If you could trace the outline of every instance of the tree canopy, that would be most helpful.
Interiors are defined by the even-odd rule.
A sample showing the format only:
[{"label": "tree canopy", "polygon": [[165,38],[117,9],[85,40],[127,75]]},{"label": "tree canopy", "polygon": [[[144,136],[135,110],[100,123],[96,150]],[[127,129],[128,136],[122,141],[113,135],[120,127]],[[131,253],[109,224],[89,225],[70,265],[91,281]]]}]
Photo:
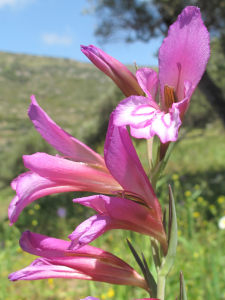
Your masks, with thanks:
[{"label": "tree canopy", "polygon": [[151,0],[88,0],[93,5],[97,18],[97,22],[96,35],[103,39],[121,38],[129,42],[140,40],[147,43],[151,38],[161,35],[166,35],[170,25],[176,21],[177,17],[185,6],[192,5],[199,7],[201,10],[202,17],[206,26],[210,32],[210,34],[224,39],[225,33],[225,0]]}]

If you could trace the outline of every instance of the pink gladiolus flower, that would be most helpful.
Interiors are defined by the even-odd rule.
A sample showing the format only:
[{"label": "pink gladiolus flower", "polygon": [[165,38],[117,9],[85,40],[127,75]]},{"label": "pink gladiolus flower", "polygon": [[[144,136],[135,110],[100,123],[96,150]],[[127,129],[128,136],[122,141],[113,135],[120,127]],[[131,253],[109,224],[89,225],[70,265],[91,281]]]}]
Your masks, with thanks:
[{"label": "pink gladiolus flower", "polygon": [[[179,127],[188,108],[192,94],[204,72],[210,55],[210,48],[209,44],[210,40],[208,32],[202,21],[199,8],[189,6],[185,8],[179,16],[177,20],[169,29],[167,38],[165,38],[159,50],[159,75],[157,78],[157,73],[153,70],[146,68],[139,69],[136,74],[138,82],[145,93],[147,97],[139,96],[131,96],[120,103],[116,109],[114,121],[117,126],[130,125],[131,131],[131,135],[137,138],[144,138],[148,139],[155,135],[158,135],[162,143],[177,140]],[[160,96],[159,94],[160,105],[155,101],[158,88],[158,82],[160,87]]]},{"label": "pink gladiolus flower", "polygon": [[10,205],[8,211],[10,222],[14,223],[17,219],[20,213],[28,204],[37,199],[44,196],[56,193],[75,191],[93,191],[91,192],[110,194],[114,191],[124,190],[109,172],[102,157],[87,146],[76,139],[67,133],[54,123],[42,109],[38,105],[34,96],[31,96],[32,102],[29,109],[28,114],[30,118],[39,132],[46,141],[64,155],[64,157],[57,156],[53,156],[43,153],[38,153],[31,155],[24,155],[24,166],[31,170],[17,177],[12,183],[12,187],[17,193]]},{"label": "pink gladiolus flower", "polygon": [[[131,230],[154,237],[160,241],[165,253],[167,252],[167,239],[163,228],[161,207],[145,172],[141,164],[128,133],[125,127],[118,127],[113,124],[113,114],[112,114],[105,144],[105,148],[104,159],[89,148],[66,133],[53,122],[38,105],[32,96],[32,102],[28,113],[36,128],[49,143],[71,160],[60,157],[56,157],[43,153],[38,153],[28,156],[24,156],[24,163],[27,168],[32,170],[21,175],[12,182],[12,187],[16,190],[17,195],[10,204],[9,211],[9,218],[12,223],[16,221],[23,208],[33,201],[43,196],[55,193],[69,191],[92,191],[98,193],[111,194],[116,197],[96,196],[75,200],[75,201],[94,208],[99,214],[82,223],[70,236],[71,240],[71,249],[76,249],[90,242],[106,231],[112,229],[122,229]],[[127,212],[121,215],[122,210]]]},{"label": "pink gladiolus flower", "polygon": [[110,172],[116,180],[123,187],[124,191],[115,193],[115,197],[109,197],[101,195],[97,195],[84,198],[76,199],[73,201],[97,210],[98,214],[93,216],[79,225],[69,237],[71,241],[70,249],[77,249],[91,242],[105,232],[112,229],[122,229],[134,231],[143,234],[155,237],[161,244],[166,255],[167,249],[167,239],[163,228],[162,219],[161,208],[146,174],[143,169],[126,128],[127,127],[118,127],[113,124],[113,113],[111,117],[105,144],[105,162]]},{"label": "pink gladiolus flower", "polygon": [[89,58],[92,63],[108,76],[113,80],[115,84],[119,87],[126,97],[133,95],[144,95],[144,93],[140,87],[135,77],[124,65],[114,58],[110,56],[100,49],[92,45],[86,46],[81,45],[81,51]]},{"label": "pink gladiolus flower", "polygon": [[29,266],[19,271],[13,273],[8,276],[11,281],[24,280],[36,280],[50,278],[68,278],[90,280],[115,284],[136,286],[149,291],[149,288],[147,283],[134,269],[122,260],[110,253],[98,248],[90,246],[86,246],[76,251],[67,250],[70,243],[66,241],[48,237],[27,231],[22,234],[20,241],[20,247],[28,253],[43,257],[37,259]]}]

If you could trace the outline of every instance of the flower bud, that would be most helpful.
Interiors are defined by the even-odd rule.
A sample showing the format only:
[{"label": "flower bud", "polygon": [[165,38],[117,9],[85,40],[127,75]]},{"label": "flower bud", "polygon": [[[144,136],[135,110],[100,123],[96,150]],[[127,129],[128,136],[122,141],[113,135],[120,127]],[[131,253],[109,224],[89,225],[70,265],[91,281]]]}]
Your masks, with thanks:
[{"label": "flower bud", "polygon": [[104,73],[111,78],[120,89],[126,97],[133,95],[144,95],[144,93],[140,87],[135,76],[129,71],[127,67],[114,58],[110,56],[100,49],[92,45],[86,46],[81,45],[81,51],[88,57],[90,61]]}]

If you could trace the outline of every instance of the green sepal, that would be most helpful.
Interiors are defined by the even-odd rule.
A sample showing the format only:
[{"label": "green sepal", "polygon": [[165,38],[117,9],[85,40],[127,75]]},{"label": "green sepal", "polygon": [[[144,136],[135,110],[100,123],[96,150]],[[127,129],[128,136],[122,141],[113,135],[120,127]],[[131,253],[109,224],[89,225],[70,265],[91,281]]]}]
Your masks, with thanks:
[{"label": "green sepal", "polygon": [[169,185],[169,212],[170,210],[169,217],[169,223],[168,234],[169,238],[168,245],[168,251],[166,256],[162,260],[162,264],[158,272],[158,276],[162,277],[166,277],[168,274],[174,262],[176,253],[177,243],[177,236],[178,238],[177,231],[177,225],[176,212],[174,200],[171,187]]},{"label": "green sepal", "polygon": [[151,243],[151,247],[152,251],[153,259],[157,273],[160,268],[161,264],[161,260],[159,250],[159,243],[155,238],[151,237],[150,239]]},{"label": "green sepal", "polygon": [[186,291],[185,282],[182,270],[180,273],[180,300],[187,300],[187,296]]},{"label": "green sepal", "polygon": [[[142,253],[143,262],[142,261],[138,254],[128,239],[127,238],[127,242],[130,249],[136,261],[140,267],[142,271],[143,275],[149,286],[150,292],[149,291],[151,299],[152,298],[155,298],[157,295],[157,286],[155,280],[148,267],[147,263],[143,254]],[[142,263],[144,262],[144,264]]]},{"label": "green sepal", "polygon": [[170,142],[170,143],[167,150],[164,158],[163,158],[161,167],[160,171],[160,173],[161,171],[160,176],[161,174],[165,168],[167,164],[173,148],[175,144],[175,142]]},{"label": "green sepal", "polygon": [[151,182],[153,186],[154,190],[155,190],[157,183],[157,182],[161,175],[167,164],[172,151],[173,147],[175,143],[174,142],[170,142],[170,143],[167,150],[165,155],[164,157],[160,162],[160,145],[158,148],[157,153],[157,157],[154,165],[153,172],[151,178]]},{"label": "green sepal", "polygon": [[157,285],[155,280],[149,269],[148,265],[144,256],[142,252],[142,260],[143,260],[146,272],[146,275],[147,279],[146,279],[149,284],[151,292],[150,293],[152,298],[158,297],[157,296]]},{"label": "green sepal", "polygon": [[144,276],[145,277],[147,276],[144,265],[140,258],[138,254],[128,239],[126,239],[127,241],[127,243],[136,261],[141,269]]}]

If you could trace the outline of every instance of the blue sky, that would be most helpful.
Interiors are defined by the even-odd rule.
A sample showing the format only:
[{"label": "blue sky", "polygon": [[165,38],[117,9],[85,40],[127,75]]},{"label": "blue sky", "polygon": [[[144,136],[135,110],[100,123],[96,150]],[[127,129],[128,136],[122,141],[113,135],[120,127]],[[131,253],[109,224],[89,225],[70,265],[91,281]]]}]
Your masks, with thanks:
[{"label": "blue sky", "polygon": [[94,31],[96,24],[96,19],[94,15],[84,14],[82,13],[85,8],[89,8],[86,0],[67,0],[63,1],[57,0],[0,0],[0,51],[47,56],[70,58],[81,61],[87,62],[88,60],[80,50],[80,44],[86,45],[93,44],[116,58],[124,64],[133,63],[134,59],[139,66],[155,66],[159,63],[155,54],[161,43],[160,39],[152,41],[147,44],[137,42],[133,44],[119,43],[99,45],[94,35]]}]

